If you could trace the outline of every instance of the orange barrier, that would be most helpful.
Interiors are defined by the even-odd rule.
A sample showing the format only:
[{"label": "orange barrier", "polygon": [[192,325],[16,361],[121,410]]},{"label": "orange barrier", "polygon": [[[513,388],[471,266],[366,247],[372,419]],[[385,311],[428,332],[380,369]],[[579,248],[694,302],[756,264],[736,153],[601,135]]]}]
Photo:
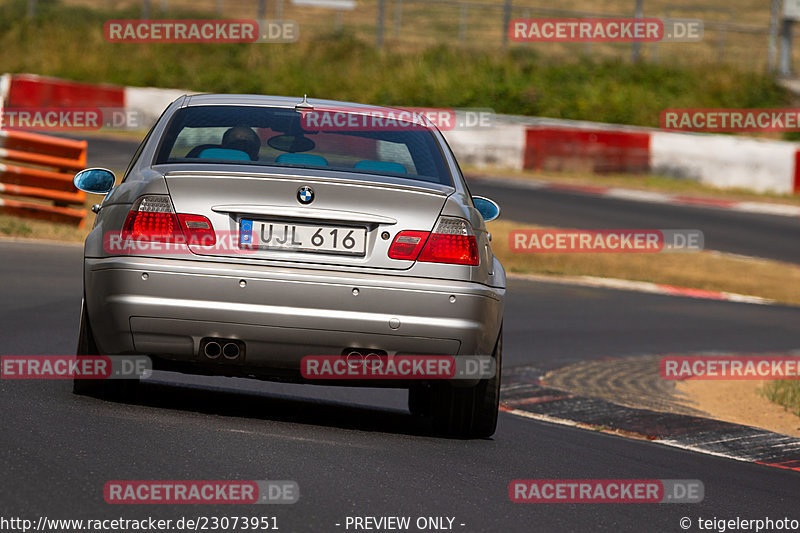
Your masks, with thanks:
[{"label": "orange barrier", "polygon": [[35,204],[5,199],[0,198],[0,213],[9,214],[24,217],[63,223],[77,223],[79,227],[82,227],[86,214],[86,209],[81,210],[69,208]]},{"label": "orange barrier", "polygon": [[[0,194],[42,200],[52,201],[54,205],[14,200],[0,199],[0,212],[30,218],[76,224],[81,228],[85,222],[86,210],[83,206],[85,199],[85,193],[76,189],[72,183],[73,173],[86,167],[86,141],[77,141],[33,133],[4,130],[0,132],[0,159],[23,165],[17,165],[0,162]],[[82,207],[78,209],[68,207],[73,204],[78,204]]]}]

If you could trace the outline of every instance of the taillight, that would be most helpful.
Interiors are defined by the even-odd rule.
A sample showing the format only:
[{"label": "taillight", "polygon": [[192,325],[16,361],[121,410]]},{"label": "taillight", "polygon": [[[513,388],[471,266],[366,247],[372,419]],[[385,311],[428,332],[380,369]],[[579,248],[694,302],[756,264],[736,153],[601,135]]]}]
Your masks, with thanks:
[{"label": "taillight", "polygon": [[122,234],[123,239],[131,239],[139,241],[162,242],[183,242],[183,235],[180,229],[180,223],[172,207],[171,202],[168,196],[154,195],[148,195],[140,198],[133,204],[123,227]]},{"label": "taillight", "polygon": [[177,214],[179,219],[184,233],[188,239],[190,245],[211,246],[216,244],[216,235],[211,225],[210,220],[206,217],[201,215],[187,214]]},{"label": "taillight", "polygon": [[393,259],[406,260],[416,260],[429,235],[429,232],[421,231],[401,231],[395,238],[389,250],[388,256]]},{"label": "taillight", "polygon": [[432,233],[417,231],[402,231],[395,238],[389,251],[389,257],[395,259],[477,266],[480,262],[476,238],[467,220],[455,217],[440,217]]},{"label": "taillight", "polygon": [[176,214],[173,208],[169,197],[162,195],[148,195],[140,198],[134,203],[127,217],[122,230],[122,238],[140,241],[156,242],[185,243],[196,244],[210,246],[216,244],[216,237],[210,222],[206,217],[200,215],[184,214]]},{"label": "taillight", "polygon": [[480,262],[478,251],[477,242],[470,226],[466,220],[454,217],[440,217],[433,232],[427,241],[418,259],[419,261],[477,266]]}]

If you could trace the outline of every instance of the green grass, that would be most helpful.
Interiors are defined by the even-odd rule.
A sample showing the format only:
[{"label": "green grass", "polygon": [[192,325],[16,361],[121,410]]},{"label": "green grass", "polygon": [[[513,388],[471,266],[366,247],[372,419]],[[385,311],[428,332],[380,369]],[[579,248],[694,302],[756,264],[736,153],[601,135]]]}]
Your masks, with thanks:
[{"label": "green grass", "polygon": [[13,237],[34,237],[34,231],[30,224],[25,220],[14,216],[0,215],[0,236]]},{"label": "green grass", "polygon": [[537,229],[542,227],[501,219],[487,223],[487,227],[492,236],[492,250],[509,273],[568,276],[587,276],[622,279],[656,283],[713,291],[721,291],[760,297],[795,306],[800,306],[800,265],[764,259],[755,259],[711,252],[687,253],[519,253],[511,249],[509,238],[511,231],[521,229]]},{"label": "green grass", "polygon": [[780,380],[778,381],[772,381],[766,384],[761,391],[764,397],[776,404],[783,406],[796,415],[800,417],[800,381],[794,380]]},{"label": "green grass", "polygon": [[38,220],[20,218],[12,215],[0,214],[0,238],[20,238],[80,243],[84,241],[86,236],[91,228],[91,220],[82,228],[78,228],[74,225]]},{"label": "green grass", "polygon": [[[437,45],[418,50],[394,49],[377,50],[372,43],[349,33],[316,32],[294,44],[152,44],[106,43],[102,34],[103,23],[110,18],[139,18],[139,8],[110,11],[63,5],[55,0],[40,0],[36,18],[24,19],[25,0],[6,0],[0,7],[0,72],[28,72],[90,82],[106,82],[124,85],[184,88],[191,91],[315,96],[377,104],[449,107],[485,107],[503,113],[653,126],[657,126],[660,110],[671,107],[780,107],[790,105],[791,97],[770,77],[729,66],[660,64],[646,63],[635,65],[620,59],[595,59],[580,55],[567,59],[544,56],[532,47],[514,47],[506,51],[485,45],[479,48]],[[182,13],[166,13],[158,17],[180,17]]]}]

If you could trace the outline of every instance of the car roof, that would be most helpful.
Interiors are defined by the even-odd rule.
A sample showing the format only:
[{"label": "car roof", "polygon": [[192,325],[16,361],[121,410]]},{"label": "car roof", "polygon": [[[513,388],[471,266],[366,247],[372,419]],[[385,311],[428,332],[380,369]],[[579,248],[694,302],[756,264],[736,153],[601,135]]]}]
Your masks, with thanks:
[{"label": "car roof", "polygon": [[[208,106],[217,105],[274,107],[291,109],[302,103],[328,110],[333,109],[346,112],[350,111],[355,113],[362,112],[380,113],[385,112],[389,114],[410,110],[397,107],[372,105],[341,101],[301,97],[242,94],[197,94],[186,96],[180,107]],[[420,110],[414,110],[414,117],[409,121],[419,123],[428,122]]]}]

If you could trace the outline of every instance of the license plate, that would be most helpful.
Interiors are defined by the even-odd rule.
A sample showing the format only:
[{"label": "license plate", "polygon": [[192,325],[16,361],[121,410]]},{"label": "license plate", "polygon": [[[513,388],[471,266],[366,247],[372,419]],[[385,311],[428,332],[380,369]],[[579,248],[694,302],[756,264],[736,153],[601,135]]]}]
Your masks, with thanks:
[{"label": "license plate", "polygon": [[240,247],[255,249],[282,250],[297,252],[317,252],[365,256],[366,246],[366,228],[360,227],[326,225],[318,224],[289,223],[277,221],[269,221],[242,219],[240,223]]}]

